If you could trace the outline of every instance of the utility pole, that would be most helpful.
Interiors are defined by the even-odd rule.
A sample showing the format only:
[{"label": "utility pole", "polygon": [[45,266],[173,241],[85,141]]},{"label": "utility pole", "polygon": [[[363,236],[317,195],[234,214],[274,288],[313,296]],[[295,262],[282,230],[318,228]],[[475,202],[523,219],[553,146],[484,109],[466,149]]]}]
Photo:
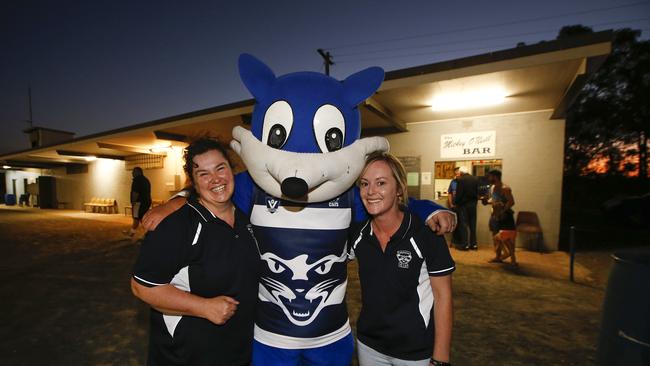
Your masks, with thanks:
[{"label": "utility pole", "polygon": [[322,49],[317,49],[317,51],[323,59],[324,61],[325,70],[325,74],[329,76],[330,74],[330,65],[334,65],[334,62],[332,61],[332,57],[329,51],[327,51],[327,52]]},{"label": "utility pole", "polygon": [[31,90],[31,86],[32,85],[28,86],[28,97],[29,115],[29,119],[25,121],[28,122],[31,129],[33,126],[33,119],[32,100]]}]

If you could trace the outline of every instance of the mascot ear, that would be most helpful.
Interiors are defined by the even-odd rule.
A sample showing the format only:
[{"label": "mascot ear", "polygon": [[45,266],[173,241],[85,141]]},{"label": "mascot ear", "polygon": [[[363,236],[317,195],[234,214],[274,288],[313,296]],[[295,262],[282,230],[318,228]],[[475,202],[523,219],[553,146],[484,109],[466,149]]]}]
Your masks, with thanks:
[{"label": "mascot ear", "polygon": [[240,55],[238,62],[240,77],[243,82],[252,95],[257,99],[264,97],[276,78],[272,70],[260,60],[249,54],[244,53]]},{"label": "mascot ear", "polygon": [[343,82],[346,100],[350,105],[355,106],[374,94],[384,80],[384,70],[379,67],[370,67],[347,77]]}]

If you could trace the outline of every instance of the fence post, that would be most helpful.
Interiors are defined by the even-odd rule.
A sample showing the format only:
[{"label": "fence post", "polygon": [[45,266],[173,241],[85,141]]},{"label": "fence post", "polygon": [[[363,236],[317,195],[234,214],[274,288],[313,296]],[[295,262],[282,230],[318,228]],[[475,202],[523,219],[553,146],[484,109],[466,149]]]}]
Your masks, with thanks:
[{"label": "fence post", "polygon": [[572,282],[574,282],[574,271],[575,249],[575,226],[571,226],[570,229],[570,271],[569,275],[571,283]]}]

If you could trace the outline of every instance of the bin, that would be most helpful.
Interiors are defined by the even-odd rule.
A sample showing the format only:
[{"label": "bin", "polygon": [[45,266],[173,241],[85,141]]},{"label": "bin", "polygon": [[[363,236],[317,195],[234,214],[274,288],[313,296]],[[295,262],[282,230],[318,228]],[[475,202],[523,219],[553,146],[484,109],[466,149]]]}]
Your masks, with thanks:
[{"label": "bin", "polygon": [[598,348],[598,365],[608,365],[645,366],[650,365],[650,250],[638,250],[618,252],[613,255],[614,264],[609,277],[603,308],[602,322]]},{"label": "bin", "polygon": [[9,206],[17,205],[16,204],[16,196],[13,194],[6,194],[5,197],[5,204]]}]

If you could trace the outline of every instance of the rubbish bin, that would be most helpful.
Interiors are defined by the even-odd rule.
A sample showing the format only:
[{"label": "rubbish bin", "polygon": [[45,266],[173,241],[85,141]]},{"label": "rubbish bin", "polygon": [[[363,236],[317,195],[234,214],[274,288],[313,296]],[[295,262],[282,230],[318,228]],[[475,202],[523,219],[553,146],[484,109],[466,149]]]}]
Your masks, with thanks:
[{"label": "rubbish bin", "polygon": [[598,349],[598,365],[608,365],[645,366],[650,365],[650,250],[619,251],[613,255],[614,264],[609,277],[604,303],[602,321]]},{"label": "rubbish bin", "polygon": [[13,194],[6,194],[5,197],[5,204],[9,206],[17,205],[16,204],[16,196]]}]

